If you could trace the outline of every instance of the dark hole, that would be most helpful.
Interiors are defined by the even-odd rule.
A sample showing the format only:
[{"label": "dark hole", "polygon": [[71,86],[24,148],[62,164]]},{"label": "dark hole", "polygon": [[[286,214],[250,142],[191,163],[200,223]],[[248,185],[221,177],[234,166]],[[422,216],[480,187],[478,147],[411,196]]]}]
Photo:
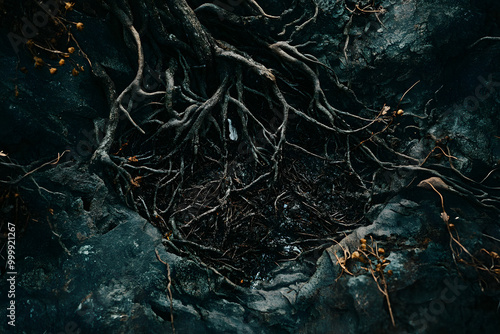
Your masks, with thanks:
[{"label": "dark hole", "polygon": [[89,199],[83,198],[82,199],[83,203],[83,207],[85,211],[90,211],[91,201]]},{"label": "dark hole", "polygon": [[153,304],[152,303],[151,308],[153,312],[164,320],[170,322],[171,320],[170,312],[164,307],[157,305]]}]

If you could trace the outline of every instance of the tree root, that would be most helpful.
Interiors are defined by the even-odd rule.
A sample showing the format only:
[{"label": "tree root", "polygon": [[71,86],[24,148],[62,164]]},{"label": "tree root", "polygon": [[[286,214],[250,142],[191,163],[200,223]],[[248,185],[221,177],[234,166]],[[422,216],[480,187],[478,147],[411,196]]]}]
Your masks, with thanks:
[{"label": "tree root", "polygon": [[[308,183],[308,178],[299,178],[288,165],[296,155],[337,168],[341,184],[348,188],[349,182],[358,190],[368,190],[372,186],[376,171],[359,173],[359,167],[368,164],[389,171],[403,170],[441,177],[460,195],[469,198],[482,207],[494,209],[499,197],[492,190],[459,174],[461,181],[446,176],[416,159],[391,148],[382,135],[397,126],[396,116],[384,116],[382,110],[370,118],[359,115],[361,111],[334,107],[330,102],[332,93],[326,94],[322,87],[324,70],[338,92],[347,93],[355,104],[369,111],[353,92],[340,83],[331,68],[301,50],[306,48],[307,43],[291,44],[318,17],[318,8],[313,1],[294,1],[294,7],[278,16],[270,15],[254,0],[238,10],[245,12],[245,17],[210,4],[204,4],[194,10],[183,0],[147,1],[148,10],[132,11],[128,0],[104,0],[105,6],[115,16],[136,44],[131,47],[137,55],[137,71],[134,79],[120,94],[115,93],[115,84],[99,64],[93,64],[93,72],[106,89],[110,111],[104,137],[92,158],[93,163],[106,166],[116,177],[119,193],[165,233],[170,232],[175,238],[168,244],[181,252],[191,248],[193,254],[204,252],[221,255],[236,254],[249,243],[249,236],[235,241],[233,245],[224,245],[235,226],[242,227],[244,222],[252,227],[257,239],[264,241],[270,233],[257,202],[280,211],[277,205],[284,193],[303,198],[300,205],[323,231],[329,231],[329,224],[336,224],[337,228],[351,228],[359,222],[359,218],[337,219],[335,215],[322,215],[311,197],[301,190],[292,191],[279,184],[290,182],[285,178],[290,175],[297,182]],[[143,87],[146,62],[143,45],[154,51],[161,73],[162,88],[149,92]],[[132,126],[120,137],[131,143],[115,157],[109,154],[116,141],[120,118],[127,118]],[[289,41],[276,41],[269,37],[270,28],[280,24],[284,35],[288,27],[295,27]],[[286,22],[291,13],[302,8],[304,15]],[[202,242],[209,234],[211,238],[220,238],[218,245]],[[333,155],[327,154],[330,141],[336,144]],[[386,162],[377,153],[379,149],[392,159]],[[221,231],[219,237],[210,234],[210,229]],[[138,187],[137,176],[147,181]],[[135,29],[138,20],[143,24],[143,29]],[[225,263],[225,271],[232,266]],[[248,249],[241,254],[251,254]]]}]

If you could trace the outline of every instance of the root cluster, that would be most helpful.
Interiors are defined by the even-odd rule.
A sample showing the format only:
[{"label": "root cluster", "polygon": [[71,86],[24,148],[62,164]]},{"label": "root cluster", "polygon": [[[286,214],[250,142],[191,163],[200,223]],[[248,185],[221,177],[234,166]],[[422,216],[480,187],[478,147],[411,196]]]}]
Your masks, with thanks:
[{"label": "root cluster", "polygon": [[[384,135],[397,124],[401,113],[374,110],[362,104],[351,90],[338,81],[333,70],[308,52],[306,28],[314,24],[318,16],[318,8],[314,1],[300,0],[290,1],[265,9],[254,1],[245,1],[230,10],[212,4],[181,0],[154,1],[103,0],[103,6],[119,21],[130,49],[136,54],[137,64],[135,79],[121,92],[117,93],[113,81],[100,64],[94,62],[92,70],[106,88],[110,110],[105,136],[93,157],[93,164],[104,167],[114,175],[117,189],[129,204],[162,230],[168,250],[194,257],[237,281],[247,279],[256,272],[250,269],[263,262],[270,264],[311,253],[330,245],[345,232],[360,223],[364,207],[371,200],[370,189],[379,170],[393,171],[402,170],[439,176],[455,189],[484,206],[494,207],[499,201],[485,185],[470,182],[450,168],[441,172],[399,152],[386,142]],[[325,205],[326,197],[335,205]]]}]

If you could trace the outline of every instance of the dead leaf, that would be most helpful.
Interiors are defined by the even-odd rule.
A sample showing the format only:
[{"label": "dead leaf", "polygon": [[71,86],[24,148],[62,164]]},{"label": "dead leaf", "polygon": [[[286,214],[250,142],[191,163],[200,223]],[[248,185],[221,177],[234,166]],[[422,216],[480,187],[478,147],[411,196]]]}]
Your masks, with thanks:
[{"label": "dead leaf", "polygon": [[140,187],[140,186],[139,182],[140,184],[142,177],[140,176],[135,177],[132,181],[131,179],[131,182],[134,187]]},{"label": "dead leaf", "polygon": [[381,111],[382,116],[383,115],[387,115],[388,111],[390,110],[390,106],[388,106],[384,105]]},{"label": "dead leaf", "polygon": [[435,189],[442,189],[446,190],[450,188],[448,186],[441,178],[437,177],[432,177],[421,181],[417,186],[423,188],[432,190],[431,184]]}]

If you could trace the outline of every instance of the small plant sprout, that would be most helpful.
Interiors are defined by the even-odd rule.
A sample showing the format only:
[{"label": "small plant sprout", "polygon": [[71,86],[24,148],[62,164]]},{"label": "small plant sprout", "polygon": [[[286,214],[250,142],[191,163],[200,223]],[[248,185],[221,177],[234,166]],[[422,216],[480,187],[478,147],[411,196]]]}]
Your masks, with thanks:
[{"label": "small plant sprout", "polygon": [[384,256],[387,252],[382,248],[378,248],[372,237],[370,244],[367,244],[366,238],[360,239],[360,244],[356,250],[349,256],[349,252],[343,247],[341,247],[344,252],[344,257],[340,258],[337,257],[338,263],[342,269],[342,273],[346,272],[347,273],[354,276],[346,267],[346,262],[351,259],[364,264],[360,268],[370,273],[376,283],[379,290],[385,298],[388,306],[389,313],[393,326],[395,326],[395,322],[388,293],[387,278],[393,275],[393,271],[391,270],[385,271],[390,262]]},{"label": "small plant sprout", "polygon": [[446,226],[450,239],[450,247],[453,259],[457,263],[461,263],[473,267],[479,272],[483,272],[490,275],[497,283],[500,283],[500,264],[495,262],[498,258],[498,254],[494,252],[490,252],[483,248],[480,252],[488,254],[493,263],[490,265],[483,260],[473,255],[461,242],[458,229],[454,224],[450,223],[450,217],[445,210],[444,197],[438,189],[443,190],[451,190],[452,188],[447,185],[441,178],[435,177],[431,177],[431,178],[421,181],[419,186],[424,188],[431,189],[439,196],[442,210],[440,216]]}]

